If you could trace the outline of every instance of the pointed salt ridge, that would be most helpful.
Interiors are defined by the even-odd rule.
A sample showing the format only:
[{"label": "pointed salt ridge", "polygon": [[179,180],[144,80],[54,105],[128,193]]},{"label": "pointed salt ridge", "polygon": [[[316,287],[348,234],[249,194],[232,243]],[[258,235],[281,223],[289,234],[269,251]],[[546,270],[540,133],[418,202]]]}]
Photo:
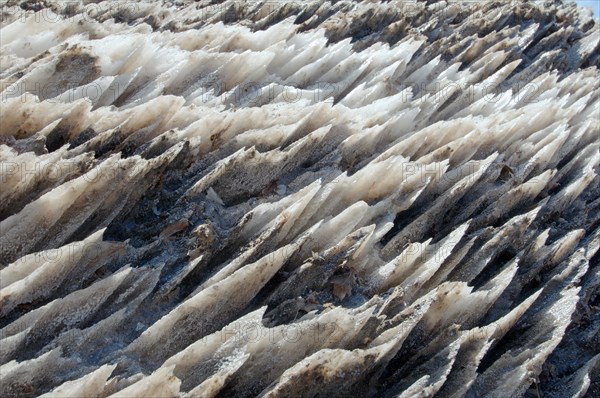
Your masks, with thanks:
[{"label": "pointed salt ridge", "polygon": [[[147,350],[168,333],[183,336],[169,344],[163,345],[161,350],[153,349],[152,357],[159,359],[167,355],[172,355],[177,352],[177,348],[185,347],[194,336],[201,337],[217,325],[221,324],[235,317],[236,313],[244,307],[280,268],[295,251],[295,246],[287,245],[253,263],[242,268],[223,280],[199,292],[189,299],[181,304],[150,327],[137,339],[129,346],[128,350],[135,353],[148,355]],[[193,320],[198,317],[204,322],[201,329],[189,335],[186,328],[192,326]],[[223,296],[234,292],[238,292],[233,299],[228,299],[224,307]],[[240,294],[240,288],[243,284],[243,294]],[[184,335],[187,340],[182,340]],[[212,316],[206,317],[212,312]]]},{"label": "pointed salt ridge", "polygon": [[97,248],[102,251],[102,245],[100,241],[104,232],[104,229],[89,236],[87,240],[70,244],[57,249],[29,255],[13,263],[0,271],[0,278],[2,282],[0,292],[0,300],[4,301],[8,299],[11,304],[6,303],[7,308],[3,310],[9,312],[8,308],[26,302],[32,302],[38,299],[47,297],[52,294],[54,289],[57,289],[87,251]]},{"label": "pointed salt ridge", "polygon": [[46,136],[61,122],[66,113],[66,109],[70,108],[70,104],[53,104],[47,100],[40,102],[38,98],[30,93],[27,93],[16,98],[3,100],[3,117],[0,121],[0,132],[2,135],[13,136],[18,139],[28,137],[37,132],[41,135]]},{"label": "pointed salt ridge", "polygon": [[[415,119],[419,112],[419,109],[406,109],[395,115],[388,120],[382,125],[377,125],[370,128],[359,131],[349,137],[340,144],[340,149],[344,154],[352,159],[356,159],[367,155],[377,158],[377,148],[384,149],[407,134],[407,131],[413,130],[415,126]],[[380,160],[386,159],[381,157]]]},{"label": "pointed salt ridge", "polygon": [[[319,222],[296,240],[293,244],[303,247],[305,255],[298,251],[291,257],[288,264],[293,268],[293,273],[288,279],[276,289],[272,296],[271,304],[285,302],[289,302],[289,298],[298,295],[302,295],[307,291],[322,288],[326,281],[333,283],[335,269],[331,267],[323,267],[323,262],[335,261],[353,273],[359,272],[359,256],[355,257],[369,236],[369,227],[360,228],[347,235],[334,245],[327,247],[311,239],[312,232],[318,229],[323,222]],[[342,277],[342,284],[349,282]],[[322,257],[317,253],[322,252]]]},{"label": "pointed salt ridge", "polygon": [[76,380],[66,382],[50,392],[47,393],[40,396],[40,398],[49,398],[59,396],[67,398],[74,398],[84,396],[92,398],[102,397],[105,384],[117,365],[103,365],[96,370]]},{"label": "pointed salt ridge", "polygon": [[57,346],[65,347],[68,352],[75,350],[88,352],[92,352],[97,349],[99,343],[106,344],[106,336],[112,331],[118,328],[124,328],[126,323],[128,322],[139,306],[155,287],[159,279],[162,266],[148,269],[133,269],[122,284],[127,290],[123,292],[123,288],[114,292],[120,293],[114,304],[110,305],[114,308],[124,307],[113,313],[109,316],[84,329],[75,328],[65,331],[47,346],[51,348]]},{"label": "pointed salt ridge", "polygon": [[441,241],[433,245],[429,244],[425,249],[425,257],[430,257],[423,263],[415,265],[415,271],[404,279],[400,285],[405,294],[407,300],[412,301],[414,295],[429,279],[440,267],[448,257],[462,238],[469,225],[468,222],[459,227]]},{"label": "pointed salt ridge", "polygon": [[26,328],[26,329],[18,333],[5,337],[4,332],[0,332],[1,339],[0,340],[0,365],[3,365],[11,361],[11,359],[15,357],[19,350],[24,345],[29,334],[32,328]]},{"label": "pointed salt ridge", "polygon": [[242,237],[249,238],[264,230],[265,227],[275,222],[276,215],[293,204],[300,202],[306,206],[318,191],[321,187],[321,180],[318,179],[303,189],[291,195],[285,196],[275,203],[265,203],[257,206],[248,214],[249,220],[244,226],[240,234]]},{"label": "pointed salt ridge", "polygon": [[551,246],[547,260],[551,264],[558,264],[563,261],[566,257],[572,253],[579,243],[581,239],[585,236],[585,231],[580,229],[571,231],[566,235]]},{"label": "pointed salt ridge", "polygon": [[596,231],[592,236],[587,238],[588,241],[585,247],[585,255],[587,260],[590,261],[593,257],[600,249],[600,231]]},{"label": "pointed salt ridge", "polygon": [[252,146],[250,149],[246,148],[242,148],[231,155],[219,161],[212,171],[193,185],[184,195],[184,197],[189,198],[199,194],[210,187],[211,184],[219,177],[225,173],[227,169],[236,164],[244,162],[244,161],[253,159],[257,152]]},{"label": "pointed salt ridge", "polygon": [[553,197],[549,203],[549,207],[554,211],[561,212],[578,197],[583,191],[597,176],[594,169],[600,163],[600,154],[596,151],[595,153],[588,162],[585,168],[578,174],[582,175],[563,189]]},{"label": "pointed salt ridge", "polygon": [[[571,160],[560,169],[555,175],[549,184],[554,185],[558,183],[562,184],[574,181],[573,174],[580,171],[584,167],[587,160],[591,158],[593,159],[595,155],[600,149],[600,143],[596,143],[598,144],[589,145],[584,148],[578,153],[573,156]],[[568,178],[567,182],[565,180]]]},{"label": "pointed salt ridge", "polygon": [[510,241],[516,237],[525,235],[529,232],[528,229],[549,200],[546,198],[540,202],[538,206],[527,213],[513,217],[495,231],[494,236],[484,244],[475,257],[462,266],[451,275],[451,277],[470,282],[483,270],[493,254],[506,248]]},{"label": "pointed salt ridge", "polygon": [[540,297],[542,293],[542,289],[539,289],[524,300],[512,310],[501,318],[490,324],[485,326],[480,329],[489,340],[494,340],[494,345],[498,343],[501,338],[506,334]]},{"label": "pointed salt ridge", "polygon": [[22,342],[26,344],[18,347],[22,350],[40,344],[45,338],[44,333],[51,329],[53,336],[87,321],[122,283],[132,269],[128,268],[120,272],[96,283],[89,287],[73,293],[61,299],[56,300],[19,318],[4,328],[0,332],[2,336],[10,336],[28,329],[27,335]]},{"label": "pointed salt ridge", "polygon": [[[52,189],[89,171],[93,166],[93,155],[89,153],[83,154],[67,159],[63,159],[67,151],[64,147],[56,151],[56,152],[38,157],[32,152],[24,153],[10,161],[6,162],[1,176],[4,188],[0,194],[0,199],[5,205],[0,208],[3,216],[9,216],[20,210],[24,204],[25,198],[37,199],[45,190]],[[7,206],[11,202],[18,206]]]},{"label": "pointed salt ridge", "polygon": [[468,335],[462,335],[461,347],[460,348],[452,368],[438,394],[442,394],[454,398],[462,397],[468,390],[472,384],[475,377],[477,368],[486,352],[490,349],[491,343],[484,340],[476,339],[470,335],[467,337],[462,337]]},{"label": "pointed salt ridge", "polygon": [[[367,263],[374,260],[371,254],[373,248],[379,240],[375,233],[376,227],[375,223],[359,229],[352,234],[358,237],[357,247],[351,257],[350,266],[359,273],[361,269],[366,268],[366,264],[362,262],[364,261]],[[388,228],[392,228],[391,224]]]},{"label": "pointed salt ridge", "polygon": [[443,263],[436,272],[429,280],[425,282],[419,293],[422,295],[432,290],[436,286],[442,283],[454,269],[464,258],[473,246],[478,236],[477,234],[473,234],[474,236],[458,249],[453,251],[447,259]]},{"label": "pointed salt ridge", "polygon": [[234,353],[229,357],[229,361],[223,366],[222,366],[207,379],[183,396],[191,398],[200,397],[204,398],[215,397],[231,379],[235,374],[244,364],[250,355],[241,351]]},{"label": "pointed salt ridge", "polygon": [[245,330],[247,326],[254,326],[260,322],[264,314],[266,307],[263,307],[235,320],[236,324],[230,324],[217,331],[194,342],[165,361],[162,367],[170,367],[175,364],[174,374],[182,378],[188,375],[187,373],[193,371],[194,367],[204,360],[208,360],[218,349],[221,345],[231,338],[241,338],[235,333],[228,333],[227,331],[236,329]]},{"label": "pointed salt ridge", "polygon": [[[441,392],[449,393],[453,390],[452,397],[458,397],[462,396],[469,390],[476,378],[478,365],[483,357],[493,345],[495,345],[514,324],[537,298],[541,292],[541,289],[524,301],[512,311],[497,321],[484,327],[461,331],[461,352],[457,356],[456,364],[448,378],[449,379],[442,388]],[[464,359],[463,355],[470,355]]]},{"label": "pointed salt ridge", "polygon": [[[83,351],[93,355],[94,351],[97,351],[99,346],[102,347],[107,343],[106,337],[109,332],[119,328],[125,328],[136,308],[144,297],[139,297],[129,303],[128,308],[123,308],[113,313],[109,316],[84,329],[76,328],[65,330],[44,347],[43,350],[52,349],[56,347],[62,347],[67,354],[77,351]],[[76,376],[81,375],[84,371],[79,371]]]},{"label": "pointed salt ridge", "polygon": [[583,249],[579,249],[571,255],[569,259],[562,264],[562,270],[551,278],[551,282],[546,287],[545,293],[549,296],[562,294],[563,289],[567,288],[571,282],[575,283],[579,283],[590,267],[589,263],[585,258]]},{"label": "pointed salt ridge", "polygon": [[443,328],[453,323],[460,324],[467,321],[471,317],[471,313],[474,305],[470,305],[472,300],[472,288],[465,283],[461,282],[446,282],[438,287],[435,291],[436,298],[424,316],[424,321],[430,331],[439,328]]},{"label": "pointed salt ridge", "polygon": [[[14,242],[20,236],[29,235],[28,243],[21,249],[26,252],[37,243],[37,239],[41,238],[40,233],[27,230],[27,225],[36,225],[39,232],[39,225],[44,225],[48,228],[52,226],[86,189],[88,184],[93,185],[96,179],[100,181],[95,184],[100,185],[103,181],[101,180],[107,180],[105,172],[97,174],[99,169],[95,168],[81,177],[60,186],[44,195],[36,201],[29,204],[19,213],[12,216],[0,222],[0,226],[4,232],[2,237],[0,237],[0,245],[6,248],[4,255],[8,254],[7,250],[14,246]],[[119,156],[114,156],[102,163],[104,170],[108,170],[119,162]],[[42,214],[42,209],[48,209]]]},{"label": "pointed salt ridge", "polygon": [[412,380],[412,374],[426,374],[411,385],[405,388],[406,382],[401,382],[401,389],[402,393],[397,396],[407,398],[421,393],[430,394],[436,394],[445,382],[447,377],[451,370],[456,358],[460,345],[460,341],[456,341],[429,360],[429,361],[413,372],[407,379]]},{"label": "pointed salt ridge", "polygon": [[[292,330],[289,325],[282,325],[278,327],[270,334],[265,331],[259,334],[259,338],[250,340],[245,349],[252,355],[237,372],[229,390],[233,393],[245,391],[252,386],[260,386],[261,389],[267,387],[268,383],[281,375],[287,369],[302,359],[306,355],[326,347],[338,347],[351,344],[370,318],[369,309],[364,313],[352,314],[340,309],[336,309],[322,315],[315,321],[303,322]],[[248,370],[248,365],[253,363],[264,364],[260,371],[254,370]],[[235,340],[230,339],[226,345],[238,345]],[[278,339],[277,344],[273,344],[273,337],[268,336],[273,336]],[[304,352],[298,349],[303,346]],[[344,330],[345,334],[340,332]]]},{"label": "pointed salt ridge", "polygon": [[[106,215],[107,219],[102,220],[98,226],[102,228],[115,217],[128,198],[128,193],[114,193],[106,187],[113,182],[111,177],[122,176],[121,185],[133,181],[139,181],[142,176],[158,166],[171,160],[183,146],[179,145],[158,158],[148,161],[135,157],[121,160],[119,155],[113,156],[82,176],[66,183],[44,195],[24,208],[21,212],[1,222],[0,225],[6,233],[0,238],[4,253],[9,259],[15,256],[15,241],[26,234],[30,236],[25,245],[21,245],[21,253],[27,254],[38,244],[41,239],[47,239],[46,243],[50,246],[59,246],[91,215],[103,205],[104,200],[109,200],[111,196],[117,196],[121,203],[114,204],[113,212]],[[36,221],[38,227],[34,230],[28,230],[26,225],[20,224],[24,220]],[[66,218],[70,207],[75,207],[80,209],[78,217]],[[93,197],[89,194],[95,190],[101,193],[99,197]],[[51,237],[46,236],[47,232],[55,230],[55,235]],[[46,230],[38,230],[40,225],[44,226]],[[63,227],[58,231],[58,224]],[[127,170],[133,166],[133,171]]]},{"label": "pointed salt ridge", "polygon": [[[566,290],[558,301],[537,318],[541,320],[534,325],[528,334],[545,336],[544,341],[533,350],[533,343],[526,343],[511,352],[505,354],[481,375],[477,379],[473,387],[475,392],[485,389],[495,395],[499,395],[501,390],[506,393],[507,380],[512,380],[509,393],[519,395],[524,393],[527,388],[531,383],[531,378],[536,377],[541,371],[541,366],[546,358],[560,342],[576,304],[579,299],[577,295],[579,288]],[[520,341],[528,341],[524,339]]]},{"label": "pointed salt ridge", "polygon": [[150,375],[143,378],[139,381],[128,387],[109,396],[109,398],[142,398],[150,396],[161,398],[173,397],[178,395],[180,390],[179,389],[182,381],[175,376],[173,374],[174,365],[167,368],[161,368]]},{"label": "pointed salt ridge", "polygon": [[[467,302],[463,304],[455,304],[459,306],[456,310],[452,309],[447,312],[458,311],[452,318],[452,320],[461,324],[465,327],[469,327],[477,320],[483,317],[497,300],[514,278],[517,272],[518,258],[507,264],[502,271],[485,286],[473,293],[467,298]],[[445,319],[449,318],[444,314]]]},{"label": "pointed salt ridge", "polygon": [[473,220],[473,227],[477,229],[485,225],[493,224],[502,217],[510,213],[513,208],[518,205],[522,206],[538,196],[542,190],[546,187],[551,178],[555,175],[556,170],[547,170],[542,174],[524,182],[501,196],[492,204]]},{"label": "pointed salt ridge", "polygon": [[201,255],[196,258],[191,260],[175,275],[165,284],[163,285],[157,293],[158,299],[164,299],[168,295],[172,293],[178,286],[187,276],[201,265],[205,259],[203,255]]},{"label": "pointed salt ridge", "polygon": [[39,392],[41,388],[48,380],[56,377],[60,369],[72,367],[77,365],[74,359],[63,358],[61,349],[58,348],[41,355],[37,358],[21,362],[13,361],[0,366],[0,374],[2,374],[3,381],[0,385],[0,393],[4,396],[13,396],[19,394],[20,387],[28,385],[31,390]]},{"label": "pointed salt ridge", "polygon": [[371,275],[369,278],[371,286],[377,291],[382,292],[399,283],[406,277],[413,267],[413,264],[425,253],[425,249],[430,245],[432,238],[422,243],[409,243],[398,256],[377,270],[375,275]]},{"label": "pointed salt ridge", "polygon": [[[280,243],[281,239],[284,238],[296,219],[303,209],[306,203],[303,198],[282,212],[273,223],[273,225],[254,241],[252,243],[249,249],[247,250],[221,269],[214,275],[192,292],[192,296],[218,282],[226,278],[245,265],[249,258],[261,252],[262,246],[274,246]],[[289,254],[286,250],[286,255],[293,256],[303,244],[311,235],[306,235],[295,240],[288,246]],[[265,256],[274,256],[278,255],[275,251]]]},{"label": "pointed salt ridge", "polygon": [[450,206],[461,198],[469,188],[475,184],[487,169],[497,154],[493,154],[482,162],[482,166],[476,171],[459,180],[448,192],[441,196],[434,202],[433,206],[395,236],[387,243],[383,250],[383,255],[387,256],[399,246],[409,241],[422,239],[423,235],[431,226],[435,219],[439,218],[445,211],[445,206]]},{"label": "pointed salt ridge", "polygon": [[[306,358],[284,372],[279,379],[261,393],[259,397],[275,397],[298,393],[307,394],[315,394],[322,393],[333,394],[350,392],[354,384],[360,381],[360,375],[369,372],[375,364],[379,348],[368,350],[358,350],[349,351],[341,349],[323,349]],[[314,381],[317,377],[319,382]]]},{"label": "pointed salt ridge", "polygon": [[[361,216],[369,207],[367,203],[360,201],[350,206],[334,217],[326,220],[321,224],[319,229],[315,230],[310,236],[309,239],[317,243],[317,247],[324,248],[337,242],[354,230],[358,225]],[[305,246],[300,249],[299,255],[307,257],[311,255],[308,247]]]},{"label": "pointed salt ridge", "polygon": [[[455,168],[445,168],[443,173],[440,173],[436,180],[427,186],[428,194],[433,195],[441,195],[449,190],[464,176],[471,175],[479,170],[485,170],[484,173],[489,171],[490,167],[499,161],[499,157],[493,156],[482,160],[471,160]],[[435,164],[431,158],[431,163],[422,158],[416,162],[424,162],[423,173],[427,173],[430,172],[430,167],[426,164]],[[449,147],[441,148],[433,152],[432,155],[434,156],[435,152],[439,151],[448,152]]]}]

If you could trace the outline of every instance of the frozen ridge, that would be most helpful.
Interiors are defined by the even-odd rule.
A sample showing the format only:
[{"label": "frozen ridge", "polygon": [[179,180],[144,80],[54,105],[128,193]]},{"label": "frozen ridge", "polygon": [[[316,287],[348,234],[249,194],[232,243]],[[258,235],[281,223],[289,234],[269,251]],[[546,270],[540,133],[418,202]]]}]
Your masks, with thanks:
[{"label": "frozen ridge", "polygon": [[0,108],[0,397],[595,397],[600,396],[600,253],[600,57],[600,27],[589,12],[562,1],[361,1],[109,1],[0,1]]}]

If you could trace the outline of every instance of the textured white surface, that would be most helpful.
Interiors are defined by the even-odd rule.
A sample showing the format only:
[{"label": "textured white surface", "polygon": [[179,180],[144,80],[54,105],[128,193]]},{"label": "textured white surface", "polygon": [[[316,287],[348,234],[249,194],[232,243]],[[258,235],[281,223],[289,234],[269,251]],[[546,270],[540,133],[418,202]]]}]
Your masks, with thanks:
[{"label": "textured white surface", "polygon": [[30,396],[67,397],[390,396],[489,397],[594,395],[597,391],[599,337],[600,155],[599,26],[588,12],[557,2],[351,2],[204,2],[151,0],[140,2],[2,2],[1,42],[0,197],[0,394],[4,397]]}]

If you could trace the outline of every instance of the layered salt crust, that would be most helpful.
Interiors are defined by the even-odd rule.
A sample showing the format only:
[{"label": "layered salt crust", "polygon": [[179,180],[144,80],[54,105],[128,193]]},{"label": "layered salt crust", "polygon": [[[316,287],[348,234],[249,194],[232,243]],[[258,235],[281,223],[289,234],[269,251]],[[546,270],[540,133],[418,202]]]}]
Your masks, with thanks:
[{"label": "layered salt crust", "polygon": [[338,1],[198,1],[125,2],[59,1],[3,1],[1,30],[0,213],[0,397],[238,397],[518,397],[597,397],[600,363],[599,266],[600,223],[599,26],[589,12],[559,1],[368,2]]}]

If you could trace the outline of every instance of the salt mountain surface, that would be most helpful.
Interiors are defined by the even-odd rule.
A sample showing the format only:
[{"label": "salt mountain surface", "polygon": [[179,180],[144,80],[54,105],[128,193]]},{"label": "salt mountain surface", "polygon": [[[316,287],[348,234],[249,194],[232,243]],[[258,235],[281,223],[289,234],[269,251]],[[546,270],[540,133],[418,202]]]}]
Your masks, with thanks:
[{"label": "salt mountain surface", "polygon": [[600,216],[599,25],[588,12],[561,2],[355,2],[351,1],[199,2],[183,1],[102,2],[2,1],[1,69],[0,314],[1,397],[96,397],[305,397],[310,396],[371,397],[559,397],[600,396],[599,273]]}]

